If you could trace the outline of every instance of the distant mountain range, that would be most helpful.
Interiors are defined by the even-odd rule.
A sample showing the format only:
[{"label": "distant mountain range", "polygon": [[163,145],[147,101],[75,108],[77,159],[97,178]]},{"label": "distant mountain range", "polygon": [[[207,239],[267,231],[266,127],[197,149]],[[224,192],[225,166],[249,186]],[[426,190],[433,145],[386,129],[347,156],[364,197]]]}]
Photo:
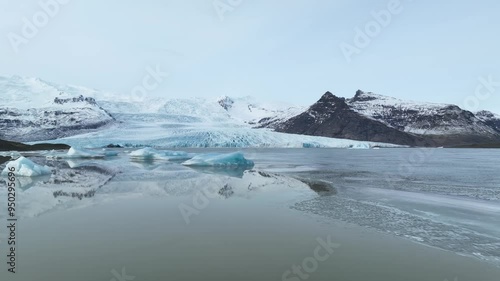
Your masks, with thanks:
[{"label": "distant mountain range", "polygon": [[461,146],[500,143],[500,116],[487,111],[473,113],[452,105],[410,102],[357,90],[354,97],[349,99],[338,97],[328,92],[309,108],[280,103],[263,103],[251,97],[234,98],[225,96],[216,99],[196,98],[173,99],[163,98],[147,98],[142,101],[133,100],[126,96],[70,85],[58,85],[35,78],[13,76],[0,78],[0,139],[15,141],[50,141],[89,146],[101,146],[113,143],[117,144],[198,147],[367,147],[382,145],[374,142],[414,146]]},{"label": "distant mountain range", "polygon": [[2,99],[0,106],[0,139],[19,141],[31,141],[55,139],[102,128],[114,121],[112,116],[96,103],[95,98],[85,97],[76,91],[73,95],[35,78],[25,78],[17,76],[7,78],[0,76],[0,95]]},{"label": "distant mountain range", "polygon": [[488,144],[500,142],[500,116],[487,111],[473,113],[453,105],[411,102],[365,92],[358,90],[353,98],[347,99],[336,96],[329,92],[323,95],[319,101],[314,104],[304,112],[285,121],[265,125],[276,129],[280,132],[339,138],[347,138],[356,140],[384,142],[414,146],[457,146],[475,144]]}]

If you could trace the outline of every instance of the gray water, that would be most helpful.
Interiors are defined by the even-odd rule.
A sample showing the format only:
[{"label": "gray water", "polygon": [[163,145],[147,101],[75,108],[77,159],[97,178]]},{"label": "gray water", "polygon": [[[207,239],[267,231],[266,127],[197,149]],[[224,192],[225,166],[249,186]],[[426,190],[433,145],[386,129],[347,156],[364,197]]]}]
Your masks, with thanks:
[{"label": "gray water", "polygon": [[[55,168],[55,175],[34,179],[19,179],[18,202],[18,258],[16,274],[6,273],[6,228],[0,228],[0,280],[133,280],[193,280],[500,280],[500,150],[406,149],[356,150],[334,149],[244,149],[245,155],[257,163],[253,169],[190,169],[177,162],[132,162],[120,148],[120,155],[106,160],[50,161],[39,155],[28,156],[35,162]],[[6,224],[5,208],[6,204],[5,183],[0,182],[1,225]],[[332,242],[336,247],[329,252],[324,248],[319,249],[325,260],[314,258],[315,250],[322,245],[318,240]],[[193,153],[234,151],[226,149],[192,149]]]}]

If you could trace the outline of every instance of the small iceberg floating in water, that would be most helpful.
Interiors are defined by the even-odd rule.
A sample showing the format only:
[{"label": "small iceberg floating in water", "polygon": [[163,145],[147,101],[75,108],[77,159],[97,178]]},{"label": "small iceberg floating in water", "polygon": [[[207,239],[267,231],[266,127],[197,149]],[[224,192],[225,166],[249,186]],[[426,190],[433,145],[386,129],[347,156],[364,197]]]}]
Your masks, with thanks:
[{"label": "small iceberg floating in water", "polygon": [[242,152],[235,152],[235,153],[223,154],[217,153],[213,153],[201,154],[196,156],[189,160],[181,164],[187,166],[208,167],[210,166],[215,167],[254,167],[254,162],[245,158]]},{"label": "small iceberg floating in water", "polygon": [[66,154],[59,154],[54,151],[51,151],[48,155],[47,153],[46,158],[51,159],[92,159],[103,158],[113,156],[117,156],[119,152],[107,151],[97,152],[80,149],[75,148],[71,147]]},{"label": "small iceberg floating in water", "polygon": [[43,166],[36,164],[30,160],[26,158],[21,156],[17,160],[8,162],[1,174],[3,176],[9,175],[10,169],[14,168],[15,169],[14,173],[16,177],[34,177],[46,175],[50,175],[52,173],[51,169],[47,166]]},{"label": "small iceberg floating in water", "polygon": [[187,152],[179,151],[161,151],[148,147],[141,149],[131,152],[129,155],[131,159],[136,160],[148,161],[157,160],[173,160],[171,161],[180,160],[186,160],[191,158]]},{"label": "small iceberg floating in water", "polygon": [[67,154],[68,158],[101,158],[113,156],[117,156],[119,152],[109,151],[104,150],[101,152],[97,152],[80,149],[77,149],[73,147],[71,147],[68,152]]}]

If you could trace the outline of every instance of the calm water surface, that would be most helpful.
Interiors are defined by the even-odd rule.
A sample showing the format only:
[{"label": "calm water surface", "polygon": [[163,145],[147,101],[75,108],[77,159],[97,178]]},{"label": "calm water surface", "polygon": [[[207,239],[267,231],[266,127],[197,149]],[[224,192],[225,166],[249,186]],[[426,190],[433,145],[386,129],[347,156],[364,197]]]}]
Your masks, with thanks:
[{"label": "calm water surface", "polygon": [[[0,280],[166,280],[385,280],[500,280],[500,150],[406,149],[356,150],[334,149],[243,149],[244,155],[257,163],[252,170],[236,169],[191,169],[174,162],[132,162],[121,148],[119,156],[103,160],[48,161],[41,155],[28,156],[34,161],[54,167],[55,175],[34,179],[19,179],[17,271],[15,275],[6,272],[6,227],[0,228]],[[6,224],[6,199],[5,182],[0,182],[1,225]],[[191,149],[193,153],[235,151],[227,149]],[[334,248],[325,249],[324,241],[330,241]],[[315,253],[320,253],[322,259],[315,258]]]}]

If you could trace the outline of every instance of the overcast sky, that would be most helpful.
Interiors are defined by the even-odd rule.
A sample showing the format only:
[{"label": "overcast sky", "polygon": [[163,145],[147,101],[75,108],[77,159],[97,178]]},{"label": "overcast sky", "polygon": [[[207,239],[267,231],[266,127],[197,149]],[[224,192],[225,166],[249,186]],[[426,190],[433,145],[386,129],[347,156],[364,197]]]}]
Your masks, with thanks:
[{"label": "overcast sky", "polygon": [[[500,81],[499,1],[491,0],[465,1],[401,0],[399,5],[389,0],[216,0],[147,0],[139,1],[117,0],[60,0],[61,4],[44,9],[40,4],[57,0],[0,0],[0,75],[34,76],[57,83],[81,85],[94,88],[128,94],[148,75],[148,67],[171,73],[150,91],[152,95],[170,97],[202,96],[213,97],[222,95],[237,96],[251,95],[261,99],[307,105],[313,103],[326,91],[350,98],[359,89],[406,99],[457,104],[472,109],[488,109],[500,113],[500,83],[493,83],[494,87],[481,86],[480,77]],[[368,41],[355,40],[356,28],[368,32]],[[374,10],[379,16],[378,23],[374,23]],[[38,24],[35,32],[26,26]]]}]

